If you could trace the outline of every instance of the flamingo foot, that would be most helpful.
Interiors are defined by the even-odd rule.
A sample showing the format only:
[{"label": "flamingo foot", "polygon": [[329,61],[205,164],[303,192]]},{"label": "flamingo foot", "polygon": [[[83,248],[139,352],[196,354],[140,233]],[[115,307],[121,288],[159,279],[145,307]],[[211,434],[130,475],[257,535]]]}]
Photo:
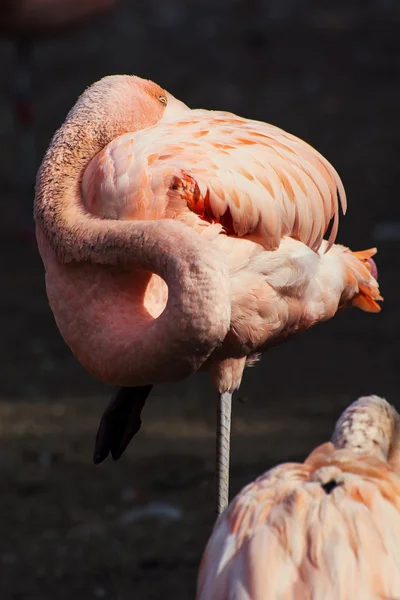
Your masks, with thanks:
[{"label": "flamingo foot", "polygon": [[141,412],[145,404],[145,402],[153,386],[147,384],[146,386],[128,387],[119,387],[109,403],[101,419],[96,438],[93,462],[98,464],[105,460],[110,452],[115,461],[119,459],[136,433],[138,432],[142,424],[141,417]]}]

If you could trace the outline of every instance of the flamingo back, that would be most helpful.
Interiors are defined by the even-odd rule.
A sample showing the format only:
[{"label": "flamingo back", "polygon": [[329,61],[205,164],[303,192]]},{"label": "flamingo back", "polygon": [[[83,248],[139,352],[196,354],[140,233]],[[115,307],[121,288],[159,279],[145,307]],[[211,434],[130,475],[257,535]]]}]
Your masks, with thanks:
[{"label": "flamingo back", "polygon": [[316,449],[303,464],[285,464],[271,470],[243,489],[217,521],[203,558],[199,574],[197,600],[345,600],[393,600],[400,597],[400,478],[387,464],[374,457],[360,456],[346,450],[335,450],[332,444],[328,443]]},{"label": "flamingo back", "polygon": [[344,213],[346,209],[346,198],[342,182],[332,165],[318,152],[305,142],[272,125],[238,117],[230,113],[202,110],[191,110],[186,107],[172,117],[163,119],[153,126],[135,133],[128,133],[115,139],[92,160],[83,177],[83,195],[88,209],[99,216],[123,219],[155,219],[170,218],[183,220],[193,227],[219,222],[228,234],[237,236],[256,235],[266,249],[276,249],[284,236],[294,237],[317,251],[333,218],[333,223],[327,250],[333,243],[337,233],[340,202]]}]

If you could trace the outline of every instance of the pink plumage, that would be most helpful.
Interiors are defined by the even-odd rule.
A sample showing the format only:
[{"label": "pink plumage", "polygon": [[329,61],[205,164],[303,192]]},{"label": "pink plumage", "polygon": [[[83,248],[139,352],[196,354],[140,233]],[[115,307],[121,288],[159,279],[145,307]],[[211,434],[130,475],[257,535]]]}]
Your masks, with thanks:
[{"label": "pink plumage", "polygon": [[[220,410],[220,441],[228,450],[230,394],[239,387],[245,366],[253,363],[264,349],[335,315],[338,310],[352,304],[368,311],[379,312],[380,289],[372,274],[374,249],[356,253],[334,243],[340,208],[346,209],[345,193],[339,176],[327,160],[306,143],[276,127],[223,112],[192,110],[154,83],[134,77],[113,76],[96,83],[83,94],[52,141],[38,173],[35,212],[39,248],[46,267],[46,283],[50,303],[62,335],[85,368],[99,379],[122,386],[137,386],[181,379],[201,369],[209,370],[219,394],[228,403]],[[322,239],[333,219],[329,240]],[[227,474],[223,476],[227,494]]]},{"label": "pink plumage", "polygon": [[231,221],[228,233],[241,237],[252,234],[257,235],[266,250],[277,249],[283,236],[294,237],[317,251],[330,222],[334,218],[328,250],[336,236],[339,214],[339,197],[345,211],[346,197],[341,180],[329,162],[308,144],[272,125],[240,118],[230,113],[189,109],[183,105],[180,114],[170,117],[166,115],[159,123],[147,129],[123,135],[110,143],[101,153],[94,158],[83,179],[83,191],[90,209],[103,217],[118,210],[118,218],[144,219],[149,218],[176,218],[189,221],[193,212],[207,220],[223,222],[228,212]]},{"label": "pink plumage", "polygon": [[275,467],[248,485],[239,493],[216,523],[203,557],[198,580],[197,600],[393,600],[400,597],[400,508],[399,415],[384,399],[374,396],[362,398],[352,404],[339,419],[331,442],[318,447],[302,464],[290,463]]}]

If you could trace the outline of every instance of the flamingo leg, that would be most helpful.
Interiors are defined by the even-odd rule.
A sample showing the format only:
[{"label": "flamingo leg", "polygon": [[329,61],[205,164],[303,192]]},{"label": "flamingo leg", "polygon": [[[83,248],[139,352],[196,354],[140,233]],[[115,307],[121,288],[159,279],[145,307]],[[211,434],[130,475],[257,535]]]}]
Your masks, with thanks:
[{"label": "flamingo leg", "polygon": [[93,460],[96,465],[105,460],[110,452],[114,460],[118,460],[121,456],[134,436],[139,430],[141,426],[141,412],[145,404],[145,402],[153,386],[151,385],[128,387],[119,387],[109,403],[103,415],[97,433]]},{"label": "flamingo leg", "polygon": [[232,393],[226,392],[219,394],[217,414],[216,466],[217,478],[217,513],[221,514],[227,506],[229,501],[229,473],[230,451],[231,412],[232,402]]}]

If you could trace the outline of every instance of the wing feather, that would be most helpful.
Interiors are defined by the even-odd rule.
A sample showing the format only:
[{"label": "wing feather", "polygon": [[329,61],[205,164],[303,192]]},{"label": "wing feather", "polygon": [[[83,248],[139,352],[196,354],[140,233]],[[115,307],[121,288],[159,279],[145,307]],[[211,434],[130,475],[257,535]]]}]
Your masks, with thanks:
[{"label": "wing feather", "polygon": [[[144,218],[143,202],[147,201],[156,218],[175,218],[186,211],[195,212],[204,221],[221,223],[229,235],[245,236],[255,234],[259,236],[266,249],[276,249],[284,236],[292,236],[317,251],[333,218],[333,223],[327,249],[333,244],[337,233],[340,203],[344,213],[346,206],[346,197],[342,183],[336,171],[324,157],[307,143],[269,124],[243,119],[227,113],[201,110],[191,110],[184,121],[173,120],[162,121],[150,128],[116,138],[95,160],[98,168],[107,178],[107,187],[96,186],[96,195],[104,193],[104,201],[112,202],[110,187],[114,186],[114,201],[126,207],[130,202],[130,219],[135,217],[135,198],[141,204],[135,218]],[[93,164],[88,168],[93,182]],[[107,165],[107,161],[114,163],[113,168]]]}]

